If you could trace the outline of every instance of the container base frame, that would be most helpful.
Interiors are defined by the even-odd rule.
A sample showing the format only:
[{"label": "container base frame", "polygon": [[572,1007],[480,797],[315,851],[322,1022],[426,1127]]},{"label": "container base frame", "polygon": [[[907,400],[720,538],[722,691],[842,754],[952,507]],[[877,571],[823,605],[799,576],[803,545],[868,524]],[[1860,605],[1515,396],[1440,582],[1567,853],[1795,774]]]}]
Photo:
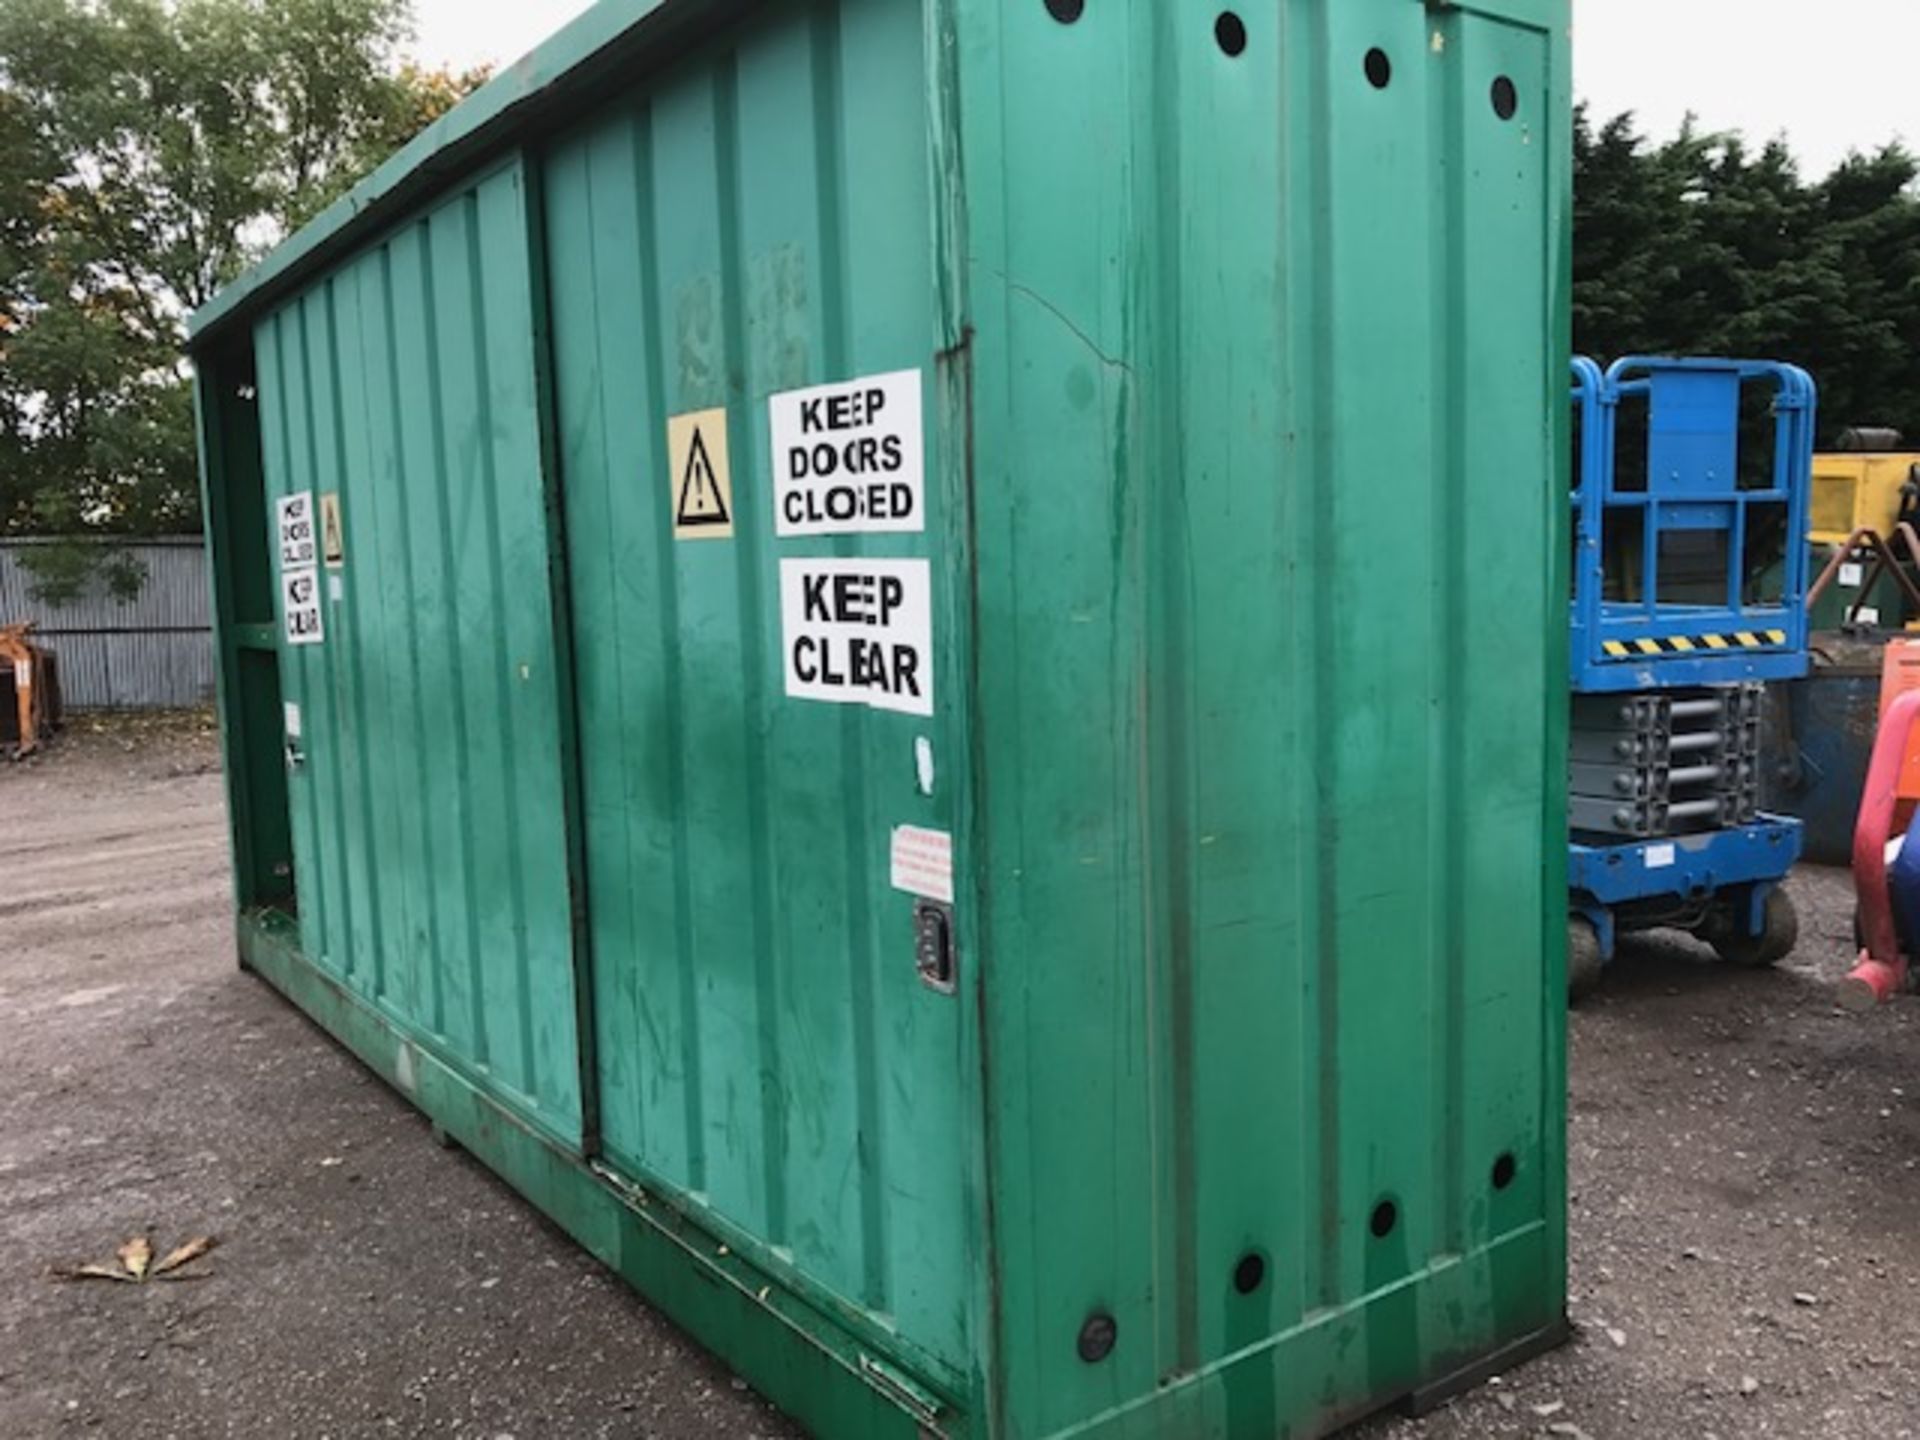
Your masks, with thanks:
[{"label": "container base frame", "polygon": [[[654,1204],[534,1128],[305,958],[289,917],[275,911],[241,914],[237,927],[240,965],[266,982],[424,1114],[440,1142],[458,1144],[786,1414],[822,1437],[859,1436],[863,1440],[966,1440],[981,1433],[967,1414],[921,1386],[832,1319],[665,1202]],[[1396,1409],[1416,1416],[1565,1341],[1571,1332],[1563,1314],[1489,1350],[1461,1355],[1457,1364],[1434,1379],[1386,1390],[1356,1405],[1316,1410],[1303,1376],[1338,1374],[1355,1335],[1375,1308],[1412,1302],[1417,1310],[1470,1303],[1491,1276],[1530,1274],[1551,1263],[1548,1227],[1536,1223],[1465,1256],[1452,1256],[1340,1310],[1319,1312],[1300,1326],[1064,1434],[1076,1440],[1117,1440],[1146,1433],[1216,1433],[1215,1417],[1233,1414],[1232,1433],[1282,1434],[1301,1440],[1329,1436],[1373,1414]]]},{"label": "container base frame", "polygon": [[817,1434],[892,1440],[961,1440],[975,1433],[966,1416],[942,1404],[823,1315],[672,1208],[632,1199],[584,1159],[532,1128],[307,960],[284,915],[260,912],[238,918],[240,965],[268,983],[424,1114],[440,1133],[466,1150],[705,1348],[717,1355],[778,1408]]},{"label": "container base frame", "polygon": [[1574,1332],[1571,1322],[1564,1317],[1413,1391],[1400,1402],[1399,1410],[1410,1418],[1422,1418],[1457,1398],[1518,1367],[1553,1351],[1571,1340]]}]

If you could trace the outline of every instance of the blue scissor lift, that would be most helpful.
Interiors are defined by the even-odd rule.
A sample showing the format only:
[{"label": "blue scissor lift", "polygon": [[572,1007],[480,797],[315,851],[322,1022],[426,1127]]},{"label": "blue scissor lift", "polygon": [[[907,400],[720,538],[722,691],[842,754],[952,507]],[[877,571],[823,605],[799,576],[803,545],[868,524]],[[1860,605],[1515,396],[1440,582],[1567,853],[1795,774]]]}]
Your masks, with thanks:
[{"label": "blue scissor lift", "polygon": [[1766,683],[1804,677],[1808,668],[1806,526],[1816,414],[1816,386],[1803,370],[1780,363],[1635,357],[1604,370],[1588,359],[1575,360],[1573,398],[1578,420],[1569,759],[1570,895],[1569,989],[1576,998],[1596,985],[1622,931],[1673,927],[1701,936],[1729,961],[1771,965],[1793,949],[1798,921],[1780,883],[1801,852],[1800,823],[1759,811],[1762,700]]}]

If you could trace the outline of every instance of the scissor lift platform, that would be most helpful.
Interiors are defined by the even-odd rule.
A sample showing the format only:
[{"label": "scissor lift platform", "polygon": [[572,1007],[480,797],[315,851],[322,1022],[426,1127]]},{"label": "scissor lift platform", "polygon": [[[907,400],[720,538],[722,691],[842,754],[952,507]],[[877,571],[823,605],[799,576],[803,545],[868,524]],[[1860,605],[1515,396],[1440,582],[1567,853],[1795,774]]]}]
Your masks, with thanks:
[{"label": "scissor lift platform", "polygon": [[[1670,927],[1695,933],[1736,963],[1770,965],[1791,951],[1798,929],[1791,902],[1779,885],[1801,853],[1799,822],[1759,811],[1761,708],[1766,683],[1800,678],[1808,669],[1806,525],[1817,401],[1812,379],[1797,367],[1771,362],[1633,357],[1604,370],[1591,360],[1575,360],[1573,397],[1579,424],[1571,636],[1572,725],[1569,762],[1570,888],[1569,989],[1576,999],[1597,984],[1624,931]],[[1644,431],[1645,441],[1622,448],[1623,422]]]}]

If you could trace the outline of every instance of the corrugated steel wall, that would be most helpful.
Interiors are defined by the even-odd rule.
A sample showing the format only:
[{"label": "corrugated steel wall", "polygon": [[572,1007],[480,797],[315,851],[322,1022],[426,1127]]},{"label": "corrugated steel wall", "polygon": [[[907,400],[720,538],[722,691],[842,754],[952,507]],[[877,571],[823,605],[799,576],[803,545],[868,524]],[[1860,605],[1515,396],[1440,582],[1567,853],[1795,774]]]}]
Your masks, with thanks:
[{"label": "corrugated steel wall", "polygon": [[[1009,1411],[1030,1435],[1314,1435],[1354,1397],[1380,1398],[1555,1317],[1560,1015],[1551,937],[1565,934],[1555,729],[1565,687],[1565,595],[1551,558],[1563,553],[1564,109],[1550,105],[1556,28],[1504,23],[1470,7],[1325,0],[1248,11],[1245,55],[1231,55],[1187,5],[1089,5],[1081,25],[1054,25],[1040,5],[970,7],[958,48],[998,76],[966,95],[967,157],[1005,157],[969,190],[979,693],[978,939],[985,957],[993,1214],[1011,1219],[997,1294]],[[1097,1424],[1177,1376],[1219,1372],[1239,1371],[1188,1423]],[[1104,1365],[1082,1364],[1072,1339],[1093,1310],[1110,1314],[1120,1339]],[[1503,76],[1525,101],[1505,119],[1493,99]],[[1321,1321],[1364,1302],[1366,1320]],[[1266,1278],[1242,1291],[1249,1256]]]},{"label": "corrugated steel wall", "polygon": [[345,531],[344,566],[327,581],[324,643],[282,652],[284,699],[300,709],[305,763],[292,776],[291,801],[303,948],[315,963],[463,1068],[482,1087],[564,1142],[578,1146],[582,1121],[561,758],[554,738],[561,733],[535,375],[531,245],[524,173],[517,163],[480,179],[265,320],[256,333],[268,495],[338,493]]},{"label": "corrugated steel wall", "polygon": [[[841,0],[785,7],[724,48],[557,142],[547,159],[546,207],[559,452],[569,541],[602,1141],[621,1172],[671,1189],[765,1243],[761,1259],[893,1321],[919,1363],[965,1375],[966,1311],[958,1006],[921,985],[912,961],[911,898],[892,889],[885,863],[891,825],[954,826],[957,787],[924,797],[914,788],[913,737],[925,736],[941,759],[958,753],[951,708],[930,719],[790,701],[780,690],[778,565],[793,556],[959,554],[957,507],[935,494],[926,537],[776,538],[767,397],[825,381],[925,366],[939,346],[932,283],[921,13],[894,0]],[[669,417],[726,406],[737,534],[722,545],[677,542],[661,522],[673,512]],[[958,670],[941,674],[936,693],[958,693]]]},{"label": "corrugated steel wall", "polygon": [[0,542],[0,624],[33,621],[37,640],[57,656],[63,697],[68,710],[143,710],[189,708],[212,703],[215,681],[205,546],[197,539],[143,541],[124,548],[144,569],[146,578],[137,597],[122,601],[97,580],[72,602],[53,606],[34,597],[34,576],[21,557],[44,541],[25,539]]}]

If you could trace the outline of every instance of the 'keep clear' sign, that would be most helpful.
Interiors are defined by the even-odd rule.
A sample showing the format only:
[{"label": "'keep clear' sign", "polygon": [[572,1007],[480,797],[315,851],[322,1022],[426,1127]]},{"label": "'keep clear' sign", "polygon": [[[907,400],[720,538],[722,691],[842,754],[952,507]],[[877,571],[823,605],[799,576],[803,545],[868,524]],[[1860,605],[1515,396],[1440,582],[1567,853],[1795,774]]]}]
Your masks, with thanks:
[{"label": "'keep clear' sign", "polygon": [[780,569],[787,696],[867,707],[931,717],[934,703],[930,564],[928,560],[784,559]]},{"label": "'keep clear' sign", "polygon": [[279,498],[276,509],[280,557],[280,580],[285,639],[290,645],[312,645],[324,642],[324,620],[319,591],[318,548],[313,494],[309,490]]},{"label": "'keep clear' sign", "polygon": [[281,581],[285,636],[288,643],[295,646],[322,644],[325,637],[324,614],[321,603],[319,569],[308,566],[283,570]]},{"label": "'keep clear' sign", "polygon": [[924,530],[924,457],[921,372],[914,369],[774,395],[770,401],[777,535],[784,537],[865,533],[917,533]]}]

